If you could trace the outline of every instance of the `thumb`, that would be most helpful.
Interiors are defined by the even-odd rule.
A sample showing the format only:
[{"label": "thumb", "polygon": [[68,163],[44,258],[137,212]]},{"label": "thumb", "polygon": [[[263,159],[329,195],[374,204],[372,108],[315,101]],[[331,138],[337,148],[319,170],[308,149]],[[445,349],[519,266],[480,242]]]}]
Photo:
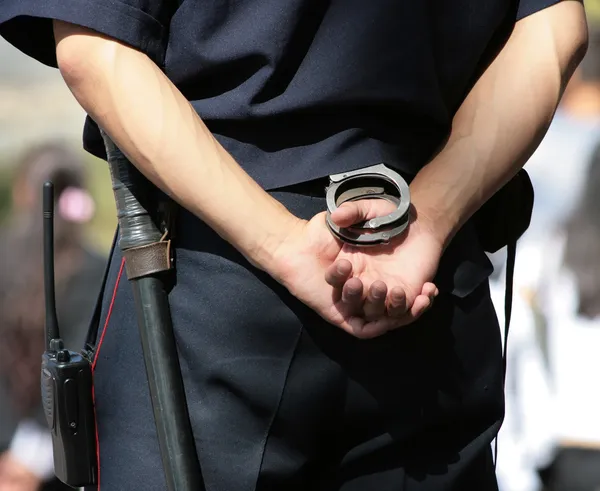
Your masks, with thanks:
[{"label": "thumb", "polygon": [[339,228],[347,228],[358,223],[380,216],[386,215],[394,211],[396,207],[391,203],[385,200],[379,199],[363,199],[359,200],[346,202],[340,205],[336,210],[331,213],[331,219]]}]

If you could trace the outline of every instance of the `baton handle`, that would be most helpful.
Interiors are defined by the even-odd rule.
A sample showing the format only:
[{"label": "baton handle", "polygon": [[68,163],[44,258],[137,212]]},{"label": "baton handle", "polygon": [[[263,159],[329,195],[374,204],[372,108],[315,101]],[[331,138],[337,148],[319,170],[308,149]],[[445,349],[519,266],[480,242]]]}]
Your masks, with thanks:
[{"label": "baton handle", "polygon": [[126,157],[107,135],[103,133],[112,183],[112,187],[115,199],[120,232],[119,248],[124,251],[131,248],[143,246],[160,240],[162,234],[148,210],[156,207],[156,189],[136,167],[132,165]]},{"label": "baton handle", "polygon": [[[162,461],[168,491],[202,491],[204,487],[188,410],[176,343],[173,329],[167,291],[164,284],[164,276],[159,273],[131,279],[142,348]],[[131,164],[106,133],[102,132],[107,154],[116,204],[120,231],[119,247],[123,252],[160,241],[163,235],[162,226],[157,223],[160,208],[167,198]]]}]

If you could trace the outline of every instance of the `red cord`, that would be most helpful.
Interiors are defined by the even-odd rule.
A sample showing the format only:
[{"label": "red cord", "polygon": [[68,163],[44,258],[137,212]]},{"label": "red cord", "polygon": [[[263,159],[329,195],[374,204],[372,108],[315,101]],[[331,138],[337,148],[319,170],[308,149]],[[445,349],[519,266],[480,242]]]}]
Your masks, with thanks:
[{"label": "red cord", "polygon": [[[107,315],[96,351],[92,365],[92,376],[94,373],[98,357],[111,316],[117,293],[119,284],[121,279],[125,263],[125,259],[123,257],[115,284]],[[97,464],[97,490],[100,491],[100,453],[97,421],[95,421],[96,442]],[[95,391],[93,385],[92,393],[94,408],[95,410]]]}]

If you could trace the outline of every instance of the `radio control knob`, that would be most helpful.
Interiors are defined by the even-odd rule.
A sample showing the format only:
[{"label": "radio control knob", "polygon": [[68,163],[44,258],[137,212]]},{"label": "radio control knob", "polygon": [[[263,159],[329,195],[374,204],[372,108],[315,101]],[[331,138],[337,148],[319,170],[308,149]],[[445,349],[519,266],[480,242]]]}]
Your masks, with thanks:
[{"label": "radio control knob", "polygon": [[70,351],[62,349],[64,350],[59,351],[57,355],[57,361],[62,362],[69,362],[71,359],[71,357],[69,352]]}]

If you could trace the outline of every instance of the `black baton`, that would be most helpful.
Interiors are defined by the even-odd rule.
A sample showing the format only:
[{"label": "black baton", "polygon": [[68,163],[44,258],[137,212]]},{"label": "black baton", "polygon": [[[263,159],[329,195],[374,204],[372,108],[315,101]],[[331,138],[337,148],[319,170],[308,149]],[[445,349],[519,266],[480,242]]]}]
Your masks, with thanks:
[{"label": "black baton", "polygon": [[171,268],[172,261],[170,248],[168,210],[171,203],[162,193],[135,168],[106,134],[102,132],[110,169],[120,231],[119,246],[123,252],[128,279],[133,289],[137,318],[161,455],[168,491],[203,491],[204,486],[190,421],[172,323],[164,274]]}]

